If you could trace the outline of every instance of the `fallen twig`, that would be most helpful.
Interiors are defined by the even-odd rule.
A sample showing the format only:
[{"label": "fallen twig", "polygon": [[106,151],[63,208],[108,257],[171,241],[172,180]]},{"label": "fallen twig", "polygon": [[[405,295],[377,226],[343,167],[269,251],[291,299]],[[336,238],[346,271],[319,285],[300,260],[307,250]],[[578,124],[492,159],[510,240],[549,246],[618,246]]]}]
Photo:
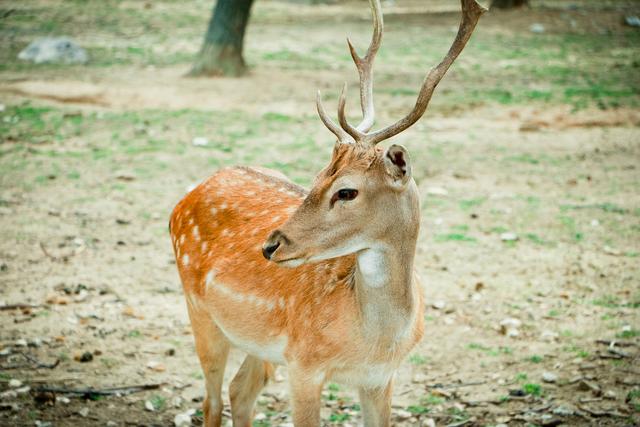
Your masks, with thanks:
[{"label": "fallen twig", "polygon": [[89,398],[96,396],[103,396],[118,395],[120,396],[127,395],[143,391],[157,389],[166,384],[167,383],[159,383],[155,384],[148,384],[119,387],[115,387],[100,389],[89,388],[81,389],[73,389],[61,387],[51,387],[45,386],[34,389],[34,392],[48,392],[81,396],[82,397]]},{"label": "fallen twig", "polygon": [[604,411],[593,410],[584,406],[580,405],[579,408],[594,417],[604,417],[608,416],[613,417],[617,417],[621,418],[626,417],[626,415],[619,413],[621,412],[613,411]]},{"label": "fallen twig", "polygon": [[28,309],[39,308],[42,306],[38,305],[26,304],[20,303],[16,303],[18,304],[14,304],[0,305],[0,311],[10,310],[21,309]]},{"label": "fallen twig", "polygon": [[444,389],[453,388],[457,388],[471,386],[486,384],[488,382],[486,381],[478,381],[476,382],[460,383],[446,384],[442,384],[436,383],[438,384],[427,385],[428,388]]},{"label": "fallen twig", "polygon": [[596,343],[605,345],[610,346],[617,346],[621,347],[636,346],[637,344],[633,342],[629,341],[608,340],[606,339],[597,339]]},{"label": "fallen twig", "polygon": [[51,255],[47,250],[43,242],[40,242],[39,245],[41,249],[45,256],[53,261],[58,261],[58,258],[54,256]]},{"label": "fallen twig", "polygon": [[20,352],[19,354],[20,354],[24,357],[30,362],[34,364],[36,368],[54,369],[55,368],[59,365],[60,361],[60,359],[56,359],[55,362],[49,364],[45,363],[42,362],[28,354]]}]

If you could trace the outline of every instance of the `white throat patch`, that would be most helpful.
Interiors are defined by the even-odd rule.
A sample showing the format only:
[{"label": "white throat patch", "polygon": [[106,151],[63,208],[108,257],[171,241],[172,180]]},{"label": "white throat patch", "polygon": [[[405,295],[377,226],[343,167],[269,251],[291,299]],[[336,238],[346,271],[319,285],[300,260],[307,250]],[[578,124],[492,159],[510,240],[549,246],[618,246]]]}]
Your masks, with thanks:
[{"label": "white throat patch", "polygon": [[388,267],[386,263],[384,251],[382,248],[369,248],[358,253],[357,260],[358,269],[362,276],[367,286],[375,288],[381,288],[388,280]]}]

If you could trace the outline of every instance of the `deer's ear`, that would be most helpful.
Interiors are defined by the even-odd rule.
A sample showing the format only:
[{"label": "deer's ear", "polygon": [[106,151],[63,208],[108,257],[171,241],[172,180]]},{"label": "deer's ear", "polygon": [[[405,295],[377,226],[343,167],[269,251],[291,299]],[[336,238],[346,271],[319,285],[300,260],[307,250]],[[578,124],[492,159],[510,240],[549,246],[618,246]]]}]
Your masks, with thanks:
[{"label": "deer's ear", "polygon": [[406,149],[402,146],[393,144],[389,147],[384,154],[384,164],[387,172],[396,185],[403,185],[407,183],[412,173],[409,155]]}]

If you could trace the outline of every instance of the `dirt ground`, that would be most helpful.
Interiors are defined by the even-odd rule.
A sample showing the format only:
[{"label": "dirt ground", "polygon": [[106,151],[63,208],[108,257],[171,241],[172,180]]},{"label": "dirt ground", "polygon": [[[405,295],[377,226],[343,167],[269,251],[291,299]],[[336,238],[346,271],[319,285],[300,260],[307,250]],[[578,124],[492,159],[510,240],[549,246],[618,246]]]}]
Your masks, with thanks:
[{"label": "dirt ground", "polygon": [[[342,80],[357,83],[343,40],[348,33],[362,47],[369,37],[368,17],[361,2],[329,6],[302,6],[266,1],[257,5],[246,42],[251,74],[241,79],[188,79],[183,77],[201,40],[210,6],[207,1],[181,2],[88,2],[92,14],[79,14],[76,2],[26,1],[16,5],[2,4],[0,85],[0,425],[173,425],[175,416],[193,410],[192,424],[200,425],[203,384],[167,230],[168,213],[187,190],[223,165],[248,164],[277,168],[305,186],[329,158],[333,141],[314,114],[315,89],[323,89],[326,107],[334,107]],[[419,124],[393,140],[410,149],[422,202],[422,225],[416,266],[426,294],[426,335],[398,371],[393,400],[394,426],[467,425],[640,425],[640,115],[639,30],[622,25],[622,16],[640,13],[638,2],[571,2],[534,2],[531,11],[491,13],[481,21],[477,34],[434,96],[433,106]],[[378,124],[384,126],[411,106],[424,71],[448,48],[457,19],[455,2],[398,2],[385,4],[388,27],[377,64],[376,99]],[[87,45],[93,61],[85,66],[28,65],[15,60],[16,53],[37,35],[63,32]],[[279,367],[277,377],[258,398],[255,426],[291,425],[285,368]],[[344,384],[328,384],[324,393],[323,424],[349,426],[362,422],[355,392]],[[128,389],[103,397],[97,391],[148,384],[149,390]],[[226,377],[231,378],[243,355],[233,352]],[[545,34],[531,34],[529,26],[543,23]],[[356,113],[355,92],[351,92],[350,111]]]}]

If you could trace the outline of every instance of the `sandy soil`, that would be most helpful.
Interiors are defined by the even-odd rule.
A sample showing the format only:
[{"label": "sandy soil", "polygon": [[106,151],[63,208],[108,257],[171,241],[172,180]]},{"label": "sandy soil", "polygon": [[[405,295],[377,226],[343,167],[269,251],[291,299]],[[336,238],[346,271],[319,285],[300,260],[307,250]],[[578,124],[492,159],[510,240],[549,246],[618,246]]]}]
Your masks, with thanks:
[{"label": "sandy soil", "polygon": [[[427,329],[425,337],[398,372],[394,394],[393,425],[484,425],[639,425],[639,310],[640,152],[640,112],[631,108],[573,111],[569,106],[489,106],[445,114],[433,112],[411,131],[395,139],[411,151],[424,207],[416,267],[425,284]],[[3,134],[2,154],[6,160],[0,190],[0,309],[0,425],[17,425],[172,425],[175,414],[198,408],[204,389],[166,227],[170,210],[190,186],[214,171],[193,160],[207,155],[233,162],[225,152],[200,151],[190,143],[193,133],[152,122],[143,131],[182,139],[185,156],[171,152],[156,154],[167,166],[162,173],[149,176],[135,169],[143,165],[122,157],[122,165],[84,164],[71,156],[61,164],[81,171],[81,181],[62,180],[67,170],[45,176],[46,185],[22,186],[49,169],[48,159],[38,168],[9,169],[15,139]],[[232,110],[255,116],[274,113],[295,116],[312,116],[314,89],[335,86],[340,80],[335,71],[281,70],[264,66],[244,79],[184,79],[184,66],[142,70],[125,67],[91,72],[87,79],[58,72],[22,76],[5,75],[0,84],[3,105],[19,105],[26,100],[77,115],[108,114],[115,111],[176,110]],[[259,426],[290,424],[285,369],[279,367],[277,379],[265,389],[258,402]],[[324,392],[324,424],[351,425],[361,422],[355,393],[346,386],[332,385]],[[110,129],[88,126],[73,138],[46,143],[55,155],[110,145]],[[142,384],[158,385],[155,389],[122,396],[83,396],[37,391],[43,387],[98,389]],[[407,107],[406,98],[383,96],[380,120],[384,122]],[[325,160],[330,153],[331,139],[319,124],[305,128],[321,148]],[[226,377],[230,379],[243,355],[233,353]],[[500,322],[518,322],[513,333],[505,333]],[[291,138],[285,130],[275,130],[268,139]],[[504,241],[504,233],[516,233],[518,241]],[[323,163],[314,159],[316,171]]]}]

